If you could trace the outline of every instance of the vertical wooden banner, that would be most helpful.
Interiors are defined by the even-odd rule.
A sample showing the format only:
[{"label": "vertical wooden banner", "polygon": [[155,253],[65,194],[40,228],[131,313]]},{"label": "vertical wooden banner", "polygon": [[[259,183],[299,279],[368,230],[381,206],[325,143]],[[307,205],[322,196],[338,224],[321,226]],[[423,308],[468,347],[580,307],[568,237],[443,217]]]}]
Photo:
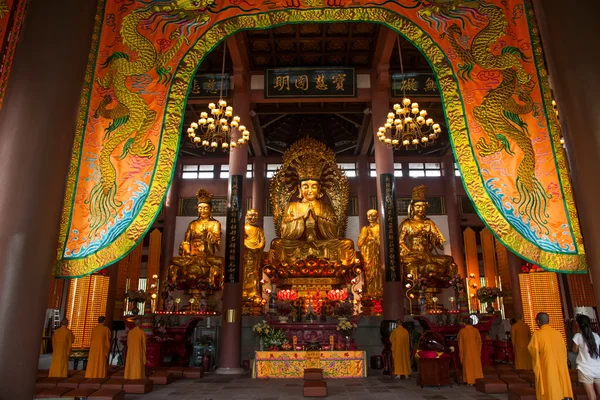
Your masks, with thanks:
[{"label": "vertical wooden banner", "polygon": [[395,192],[394,177],[393,173],[380,174],[380,186],[382,202],[381,207],[382,218],[383,222],[381,231],[384,245],[384,255],[382,258],[385,264],[385,272],[386,282],[393,282],[402,281],[403,273],[400,268],[399,246],[398,237],[398,223],[395,204]]},{"label": "vertical wooden banner", "polygon": [[241,249],[243,228],[242,223],[242,213],[243,205],[242,201],[243,185],[243,175],[231,175],[229,179],[229,199],[227,211],[226,224],[227,229],[226,233],[225,250],[225,283],[238,283],[240,279]]},{"label": "vertical wooden banner", "polygon": [[[469,285],[467,293],[471,311],[475,311],[478,310],[478,302],[476,298],[476,289],[471,288],[471,284],[475,283],[479,288],[480,282],[480,278],[477,247],[476,238],[476,232],[468,226],[463,232],[467,273],[467,278],[469,282]],[[470,277],[472,273],[473,278]]]},{"label": "vertical wooden banner", "polygon": [[139,285],[140,270],[142,253],[143,245],[143,239],[129,255],[129,270],[130,290],[137,290]]},{"label": "vertical wooden banner", "polygon": [[491,287],[497,287],[496,278],[498,274],[497,269],[496,258],[495,241],[494,237],[488,228],[484,228],[480,233],[481,244],[483,256],[484,268],[484,272],[486,280],[486,286]]}]

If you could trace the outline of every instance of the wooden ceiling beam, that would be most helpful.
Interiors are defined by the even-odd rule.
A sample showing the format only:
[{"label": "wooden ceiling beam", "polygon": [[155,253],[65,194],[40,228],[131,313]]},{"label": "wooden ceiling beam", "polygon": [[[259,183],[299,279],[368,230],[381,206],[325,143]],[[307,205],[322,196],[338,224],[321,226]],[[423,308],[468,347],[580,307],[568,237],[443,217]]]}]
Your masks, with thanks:
[{"label": "wooden ceiling beam", "polygon": [[250,89],[250,72],[251,68],[243,32],[240,32],[227,39],[227,48],[232,61],[234,74],[234,85],[237,90],[245,91]]}]

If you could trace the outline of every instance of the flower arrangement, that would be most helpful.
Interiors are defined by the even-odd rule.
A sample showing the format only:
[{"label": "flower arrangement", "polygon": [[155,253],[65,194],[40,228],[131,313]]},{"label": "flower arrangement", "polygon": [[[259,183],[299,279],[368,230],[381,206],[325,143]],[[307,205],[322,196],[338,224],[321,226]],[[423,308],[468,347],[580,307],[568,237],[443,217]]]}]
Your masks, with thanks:
[{"label": "flower arrangement", "polygon": [[465,291],[465,287],[464,282],[460,275],[461,274],[456,274],[449,282],[450,285],[456,292],[461,293]]},{"label": "flower arrangement", "polygon": [[270,333],[263,338],[264,343],[267,348],[274,351],[279,350],[288,339],[283,331],[278,329],[273,329]]},{"label": "flower arrangement", "polygon": [[352,316],[354,313],[354,308],[353,304],[346,302],[341,302],[335,307],[334,312],[337,317],[342,317],[346,318]]},{"label": "flower arrangement", "polygon": [[143,290],[130,290],[126,292],[126,296],[125,297],[129,300],[135,303],[145,302],[146,301],[148,297],[147,293]]},{"label": "flower arrangement", "polygon": [[482,287],[477,290],[476,295],[479,301],[483,303],[489,303],[495,301],[499,296],[503,296],[503,292],[498,288],[486,287]]},{"label": "flower arrangement", "polygon": [[342,321],[338,324],[336,329],[342,333],[342,334],[347,335],[351,334],[353,330],[357,328],[356,324],[349,321]]},{"label": "flower arrangement", "polygon": [[254,333],[256,333],[259,337],[263,337],[263,338],[271,334],[273,330],[273,329],[267,322],[263,320],[263,321],[254,325],[252,329]]},{"label": "flower arrangement", "polygon": [[285,340],[281,346],[282,350],[287,351],[293,350],[292,349],[292,344],[287,340]]},{"label": "flower arrangement", "polygon": [[276,303],[276,307],[277,313],[281,316],[287,316],[291,313],[292,309],[291,305],[289,302],[285,301],[277,301]]},{"label": "flower arrangement", "polygon": [[414,289],[418,291],[423,291],[427,289],[428,287],[428,281],[426,277],[422,276],[415,280],[414,285]]}]

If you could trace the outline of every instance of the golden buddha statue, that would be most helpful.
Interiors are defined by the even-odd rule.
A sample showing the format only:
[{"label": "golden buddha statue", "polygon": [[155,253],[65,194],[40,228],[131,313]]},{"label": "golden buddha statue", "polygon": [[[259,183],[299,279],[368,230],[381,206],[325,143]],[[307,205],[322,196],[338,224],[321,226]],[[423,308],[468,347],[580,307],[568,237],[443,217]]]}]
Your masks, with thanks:
[{"label": "golden buddha statue", "polygon": [[424,276],[431,280],[432,286],[447,287],[450,279],[456,274],[457,268],[452,256],[437,254],[437,249],[442,250],[445,239],[435,223],[426,216],[426,212],[428,205],[426,198],[427,188],[424,184],[413,188],[412,193],[412,199],[409,206],[408,217],[399,224],[399,238],[401,263],[404,267],[404,271],[412,273],[416,277]]},{"label": "golden buddha statue", "polygon": [[369,225],[361,228],[358,240],[358,244],[364,263],[366,293],[372,296],[380,296],[383,292],[383,288],[382,269],[380,255],[380,240],[379,217],[377,210],[372,209],[367,212],[367,217]]},{"label": "golden buddha statue", "polygon": [[260,287],[259,285],[261,278],[261,267],[263,256],[263,252],[265,245],[264,230],[257,225],[258,217],[258,212],[252,208],[246,212],[246,218],[247,222],[244,228],[244,245],[246,249],[244,260],[243,297],[253,298],[261,297]]},{"label": "golden buddha statue", "polygon": [[221,223],[212,217],[212,194],[201,188],[197,194],[197,201],[198,218],[189,224],[179,248],[179,256],[172,258],[168,274],[170,282],[178,289],[185,290],[189,293],[196,293],[198,289],[215,288],[220,281],[219,277],[223,274],[223,258],[215,254],[220,250],[221,236]]},{"label": "golden buddha statue", "polygon": [[[347,224],[348,184],[347,178],[335,162],[335,154],[322,143],[307,137],[297,142],[288,149],[283,157],[283,165],[276,173],[271,181],[270,193],[275,224],[278,237],[271,242],[270,258],[273,265],[281,263],[291,263],[313,257],[350,265],[354,262],[356,254],[352,240],[342,238]],[[297,195],[298,201],[291,201],[293,194]]]}]

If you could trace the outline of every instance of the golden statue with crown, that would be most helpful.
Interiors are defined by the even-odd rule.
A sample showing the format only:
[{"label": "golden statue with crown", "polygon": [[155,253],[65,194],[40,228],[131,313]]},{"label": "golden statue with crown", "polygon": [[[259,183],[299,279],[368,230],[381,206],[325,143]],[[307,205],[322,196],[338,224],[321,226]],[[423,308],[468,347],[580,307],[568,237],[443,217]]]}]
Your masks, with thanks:
[{"label": "golden statue with crown", "polygon": [[212,217],[212,201],[213,195],[201,187],[197,193],[197,202],[198,218],[189,224],[179,248],[179,256],[172,258],[168,273],[169,283],[171,287],[182,290],[193,297],[198,297],[201,290],[219,289],[222,283],[223,267],[224,263],[222,257],[216,255],[220,248],[221,240],[221,223]]},{"label": "golden statue with crown", "polygon": [[427,277],[429,286],[439,288],[448,287],[448,283],[458,270],[452,256],[437,253],[438,249],[443,251],[444,237],[434,222],[426,216],[428,204],[426,197],[427,188],[424,184],[413,188],[411,200],[408,211],[408,217],[399,224],[399,240],[401,260],[403,270],[409,272],[415,277]]},{"label": "golden statue with crown", "polygon": [[321,278],[330,277],[327,284],[312,288],[322,290],[344,283],[343,276],[355,276],[360,273],[360,260],[357,259],[353,241],[344,237],[346,231],[349,194],[348,179],[336,163],[334,152],[323,143],[308,137],[293,144],[283,155],[283,163],[272,178],[270,185],[270,197],[277,238],[272,240],[269,255],[269,267],[265,268],[266,273],[276,272],[279,277],[285,280],[281,283],[300,282],[295,278],[317,277]]}]

